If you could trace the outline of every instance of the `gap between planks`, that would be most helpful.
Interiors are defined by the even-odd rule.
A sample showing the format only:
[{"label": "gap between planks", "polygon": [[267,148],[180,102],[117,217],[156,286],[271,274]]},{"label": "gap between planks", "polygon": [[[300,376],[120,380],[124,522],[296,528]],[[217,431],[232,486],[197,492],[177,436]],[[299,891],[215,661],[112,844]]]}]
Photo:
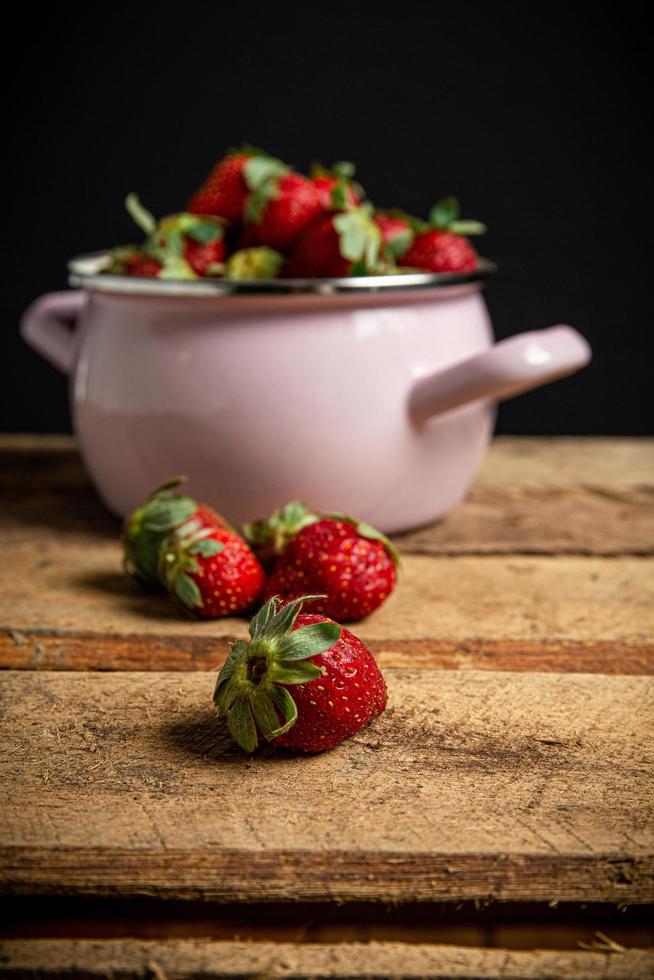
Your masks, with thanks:
[{"label": "gap between planks", "polygon": [[[648,673],[654,662],[654,563],[647,559],[631,558],[439,557],[406,555],[397,590],[377,612],[352,628],[375,651],[385,666],[404,666],[411,660],[425,667]],[[24,573],[18,580],[9,566],[0,567],[0,666],[10,668],[97,669],[211,669],[219,665],[231,639],[246,636],[246,620],[189,621],[168,598],[142,591],[120,571],[119,547],[114,540],[102,546],[36,546],[31,541],[11,552]]]},{"label": "gap between planks", "polygon": [[[365,641],[383,669],[409,667],[433,669],[568,673],[616,675],[654,675],[654,644],[602,641],[591,642],[558,640],[531,642],[525,639],[512,641],[401,639],[390,641],[365,636]],[[172,636],[161,634],[117,634],[39,629],[18,630],[9,628],[0,631],[0,669],[64,671],[217,671],[223,664],[232,643],[237,639],[238,635],[213,637],[186,635]],[[355,623],[350,627],[359,632]]]}]

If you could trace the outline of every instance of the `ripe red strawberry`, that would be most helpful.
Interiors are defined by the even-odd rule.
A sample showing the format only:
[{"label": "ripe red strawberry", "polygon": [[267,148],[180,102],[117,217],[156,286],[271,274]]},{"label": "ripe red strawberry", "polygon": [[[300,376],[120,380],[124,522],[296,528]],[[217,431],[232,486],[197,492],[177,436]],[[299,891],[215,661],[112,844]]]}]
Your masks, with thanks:
[{"label": "ripe red strawberry", "polygon": [[411,247],[398,261],[401,266],[414,268],[437,273],[470,271],[477,268],[478,258],[476,251],[464,236],[446,231],[432,230],[417,235]]},{"label": "ripe red strawberry", "polygon": [[399,262],[401,266],[421,269],[437,273],[472,271],[478,267],[478,254],[464,235],[482,234],[486,229],[481,223],[471,220],[459,220],[459,202],[454,198],[445,198],[430,211],[429,222],[416,236],[411,246],[402,256]]},{"label": "ripe red strawberry", "polygon": [[409,218],[390,212],[377,211],[374,216],[374,220],[380,230],[383,245],[397,261],[408,249],[414,238],[414,232]]},{"label": "ripe red strawberry", "polygon": [[338,177],[324,175],[312,178],[313,185],[319,191],[322,208],[327,211],[333,211],[342,210],[347,207],[355,207],[359,205],[361,200],[358,194],[351,185],[343,183]]},{"label": "ripe red strawberry", "polygon": [[311,179],[320,194],[321,204],[325,211],[339,211],[348,208],[356,207],[360,204],[364,192],[360,185],[352,180],[355,172],[354,164],[347,162],[338,162],[328,169],[319,164],[315,164],[311,169]]},{"label": "ripe red strawberry", "polygon": [[162,267],[161,263],[150,257],[146,254],[139,254],[127,262],[124,271],[125,274],[134,276],[147,277],[158,277]]},{"label": "ripe red strawberry", "polygon": [[369,210],[365,205],[336,214],[322,214],[308,225],[294,244],[289,258],[287,274],[292,277],[327,277],[338,278],[354,275],[365,275],[375,271],[379,260],[381,244],[381,235],[378,227],[370,218]]},{"label": "ripe red strawberry", "polygon": [[225,253],[224,226],[222,219],[211,216],[201,216],[185,212],[168,216],[157,222],[153,215],[143,207],[136,194],[129,194],[125,202],[128,212],[147,236],[145,243],[139,248],[129,246],[113,250],[111,271],[130,275],[167,278],[193,279],[197,276],[209,276],[223,274]]},{"label": "ripe red strawberry", "polygon": [[249,625],[250,643],[240,640],[235,643],[217,679],[213,700],[220,715],[226,715],[230,734],[247,753],[255,750],[261,737],[279,747],[315,752],[329,749],[357,732],[385,709],[387,702],[386,684],[373,655],[349,630],[320,615],[300,614],[302,603],[315,597],[303,596],[284,606],[275,597],[265,604]]},{"label": "ripe red strawberry", "polygon": [[245,210],[245,221],[254,226],[257,240],[260,244],[280,251],[289,248],[301,232],[313,218],[322,213],[321,194],[310,179],[296,173],[289,171],[278,175],[274,175],[263,181],[252,194],[248,200]]},{"label": "ripe red strawberry", "polygon": [[184,482],[184,478],[172,478],[150,494],[144,503],[125,520],[122,533],[122,542],[124,554],[124,567],[128,574],[148,588],[162,589],[158,573],[160,547],[169,534],[181,525],[192,519],[201,530],[226,527],[224,520],[215,510],[178,492],[176,488]]},{"label": "ripe red strawberry", "polygon": [[210,619],[239,614],[250,609],[260,595],[265,576],[262,567],[244,540],[228,525],[208,527],[193,517],[175,530],[161,544],[159,555],[159,575],[171,595],[179,601],[193,616]]},{"label": "ripe red strawberry", "polygon": [[275,554],[279,555],[264,588],[264,600],[277,596],[288,601],[309,592],[322,595],[314,604],[315,611],[341,621],[357,621],[368,615],[383,603],[395,586],[399,558],[391,542],[381,533],[367,524],[342,515],[319,515],[310,513],[302,503],[294,501],[272,515],[269,520],[245,525],[246,538],[264,561]]},{"label": "ripe red strawberry", "polygon": [[199,276],[217,274],[220,270],[224,262],[226,252],[224,240],[219,236],[213,240],[204,242],[188,237],[184,243],[182,255],[184,259]]},{"label": "ripe red strawberry", "polygon": [[241,221],[246,200],[250,192],[250,188],[246,182],[244,172],[249,161],[256,153],[252,151],[237,151],[228,155],[216,164],[201,187],[192,197],[187,206],[187,212],[220,216],[231,222]]}]

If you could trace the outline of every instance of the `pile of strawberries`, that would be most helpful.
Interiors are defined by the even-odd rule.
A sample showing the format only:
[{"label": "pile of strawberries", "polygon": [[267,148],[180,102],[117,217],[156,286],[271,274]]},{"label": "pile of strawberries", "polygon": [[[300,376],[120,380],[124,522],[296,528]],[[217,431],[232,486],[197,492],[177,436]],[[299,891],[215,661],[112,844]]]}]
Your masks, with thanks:
[{"label": "pile of strawberries", "polygon": [[[259,608],[249,626],[250,642],[236,641],[219,675],[214,696],[219,712],[226,715],[232,737],[247,751],[254,751],[261,737],[280,746],[314,752],[330,748],[353,734],[384,710],[387,702],[385,682],[372,654],[357,637],[334,620],[357,621],[379,607],[396,585],[398,556],[388,538],[369,525],[341,514],[317,515],[296,500],[275,512],[269,519],[245,525],[243,538],[215,510],[179,492],[179,480],[172,480],[158,489],[125,521],[123,531],[124,569],[145,587],[165,590],[188,612],[203,619],[239,615]],[[311,601],[312,613],[302,614],[302,604]]]},{"label": "pile of strawberries", "polygon": [[480,234],[486,229],[480,222],[460,219],[457,199],[448,196],[432,208],[427,221],[403,213],[376,209],[354,178],[354,165],[338,162],[329,170],[317,164],[306,177],[264,152],[248,147],[230,152],[217,163],[199,190],[188,201],[187,210],[156,221],[133,193],[126,200],[127,209],[147,237],[141,246],[123,246],[112,250],[108,273],[171,279],[213,277],[242,280],[261,279],[385,275],[417,270],[435,273],[462,273],[477,269],[478,255],[466,236]]}]

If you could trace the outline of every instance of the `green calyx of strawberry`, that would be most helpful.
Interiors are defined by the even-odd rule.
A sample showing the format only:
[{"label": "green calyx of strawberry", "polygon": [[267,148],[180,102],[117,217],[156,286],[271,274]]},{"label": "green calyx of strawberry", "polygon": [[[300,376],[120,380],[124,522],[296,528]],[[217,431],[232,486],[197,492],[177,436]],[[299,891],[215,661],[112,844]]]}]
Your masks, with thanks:
[{"label": "green calyx of strawberry", "polygon": [[310,170],[310,177],[315,178],[324,177],[349,180],[353,178],[356,171],[356,167],[354,163],[347,161],[341,161],[334,163],[329,169],[321,163],[317,161],[312,164]]},{"label": "green calyx of strawberry", "polygon": [[466,236],[479,235],[486,232],[486,226],[478,221],[470,219],[460,219],[460,207],[458,199],[454,197],[448,197],[440,200],[431,210],[429,214],[428,227]]},{"label": "green calyx of strawberry", "polygon": [[382,240],[380,230],[372,218],[373,208],[368,203],[360,206],[349,208],[333,217],[333,226],[339,237],[339,248],[341,256],[352,263],[350,276],[371,274],[379,270]]},{"label": "green calyx of strawberry", "polygon": [[399,568],[401,563],[399,553],[388,537],[371,525],[366,522],[359,521],[347,515],[337,513],[321,514],[319,519],[332,519],[344,522],[353,526],[359,536],[373,541],[377,541],[381,543],[392,559],[395,565]]},{"label": "green calyx of strawberry", "polygon": [[262,563],[269,566],[274,559],[283,553],[290,540],[306,527],[324,519],[338,520],[352,525],[359,536],[382,543],[396,565],[400,564],[399,554],[390,540],[382,533],[369,524],[339,513],[320,514],[310,511],[302,501],[292,501],[272,514],[268,519],[243,525],[244,535],[247,541]]},{"label": "green calyx of strawberry", "polygon": [[225,266],[225,278],[230,279],[248,280],[259,279],[273,279],[278,277],[285,260],[282,254],[272,249],[262,246],[242,249],[232,254],[228,259]]},{"label": "green calyx of strawberry", "polygon": [[198,558],[208,558],[219,554],[224,548],[224,544],[212,538],[212,529],[191,518],[174,530],[163,542],[160,548],[158,568],[159,576],[172,596],[178,599],[184,608],[192,613],[203,606],[203,599],[200,589],[191,575],[202,571]]},{"label": "green calyx of strawberry", "polygon": [[150,494],[142,506],[133,512],[125,521],[122,537],[124,550],[124,566],[127,573],[142,584],[150,587],[158,585],[159,552],[163,540],[172,531],[190,519],[197,509],[197,502],[191,498],[176,492],[176,488],[185,481],[185,477],[175,477],[165,483]]},{"label": "green calyx of strawberry", "polygon": [[254,155],[250,157],[243,170],[243,177],[247,186],[251,192],[247,199],[244,214],[245,220],[250,223],[259,223],[267,204],[279,196],[278,182],[280,177],[290,172],[290,168],[281,161],[269,156]]},{"label": "green calyx of strawberry", "polygon": [[136,246],[130,245],[116,246],[108,253],[110,259],[109,263],[104,271],[109,274],[117,274],[121,275],[126,273],[134,262],[138,261],[141,255],[141,250]]},{"label": "green calyx of strawberry", "polygon": [[398,220],[406,225],[405,230],[398,230],[389,241],[385,242],[385,248],[394,261],[401,258],[412,245],[415,235],[427,229],[425,223],[419,219],[399,209],[383,210],[377,209],[375,213],[379,216]]},{"label": "green calyx of strawberry", "polygon": [[336,211],[346,210],[350,205],[350,200],[348,196],[349,189],[361,200],[366,196],[364,189],[360,183],[354,180],[356,166],[350,161],[340,161],[333,164],[331,168],[327,168],[319,162],[312,163],[310,170],[310,175],[313,179],[322,178],[328,178],[336,181],[331,193],[331,200],[332,208]]},{"label": "green calyx of strawberry", "polygon": [[307,660],[333,647],[340,637],[340,627],[334,622],[323,622],[292,629],[304,603],[321,596],[304,596],[283,605],[279,598],[273,597],[260,609],[249,625],[250,642],[239,640],[234,644],[217,680],[213,699],[219,714],[227,717],[228,729],[235,740],[246,752],[253,752],[258,747],[260,734],[268,742],[290,730],[298,716],[297,706],[287,687],[308,682],[321,676],[320,668]]},{"label": "green calyx of strawberry", "polygon": [[245,524],[243,529],[246,540],[265,568],[270,569],[276,558],[282,554],[290,540],[305,527],[319,520],[319,515],[310,511],[303,502],[295,500],[275,511],[268,519]]},{"label": "green calyx of strawberry", "polygon": [[[170,215],[157,222],[153,215],[142,205],[137,195],[132,193],[126,197],[125,205],[131,217],[147,236],[141,252],[157,261],[162,267],[158,278],[167,279],[196,279],[198,276],[184,257],[184,248],[187,238],[199,244],[208,244],[223,238],[225,222],[219,217],[208,215],[198,215],[186,212]],[[211,271],[214,275],[223,271],[221,267]]]},{"label": "green calyx of strawberry", "polygon": [[256,156],[261,157],[270,158],[270,154],[267,151],[249,144],[242,144],[240,147],[230,147],[225,156],[225,159],[236,156],[252,157]]}]

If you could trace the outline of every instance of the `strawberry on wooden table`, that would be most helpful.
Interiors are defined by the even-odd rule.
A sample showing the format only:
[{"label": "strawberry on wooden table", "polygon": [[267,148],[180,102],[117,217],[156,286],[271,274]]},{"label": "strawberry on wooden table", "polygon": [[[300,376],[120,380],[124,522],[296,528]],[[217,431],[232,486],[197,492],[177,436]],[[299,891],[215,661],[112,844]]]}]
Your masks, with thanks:
[{"label": "strawberry on wooden table", "polygon": [[249,625],[250,642],[239,640],[234,645],[217,679],[213,698],[220,715],[225,715],[233,738],[247,752],[254,751],[262,738],[278,747],[314,752],[330,749],[362,728],[385,709],[387,702],[386,684],[373,655],[350,631],[321,615],[301,613],[302,604],[318,597],[302,596],[285,605],[277,598],[270,599],[258,612]]},{"label": "strawberry on wooden table", "polygon": [[228,524],[210,526],[194,515],[178,527],[162,542],[159,552],[159,576],[169,592],[188,612],[197,617],[209,619],[241,614],[252,608],[260,595],[265,579],[264,570],[245,541]]},{"label": "strawberry on wooden table", "polygon": [[442,199],[430,212],[429,220],[416,235],[410,247],[399,259],[399,265],[437,273],[474,271],[478,265],[478,257],[477,252],[465,236],[481,234],[485,231],[485,226],[476,220],[459,220],[459,204],[455,197]]},{"label": "strawberry on wooden table", "polygon": [[319,515],[311,512],[300,501],[293,501],[266,520],[245,525],[245,535],[255,551],[269,564],[274,561],[272,573],[265,584],[264,600],[276,596],[288,601],[309,592],[322,595],[313,603],[315,611],[341,621],[357,621],[370,614],[384,602],[396,584],[399,556],[388,538],[365,522],[359,522],[345,515]]},{"label": "strawberry on wooden table", "polygon": [[125,569],[133,578],[146,587],[158,589],[162,587],[159,577],[159,554],[162,543],[172,531],[192,519],[198,528],[206,529],[225,527],[224,519],[214,510],[177,491],[178,487],[184,482],[185,477],[175,477],[165,483],[150,494],[142,505],[133,512],[124,522],[122,536]]}]

